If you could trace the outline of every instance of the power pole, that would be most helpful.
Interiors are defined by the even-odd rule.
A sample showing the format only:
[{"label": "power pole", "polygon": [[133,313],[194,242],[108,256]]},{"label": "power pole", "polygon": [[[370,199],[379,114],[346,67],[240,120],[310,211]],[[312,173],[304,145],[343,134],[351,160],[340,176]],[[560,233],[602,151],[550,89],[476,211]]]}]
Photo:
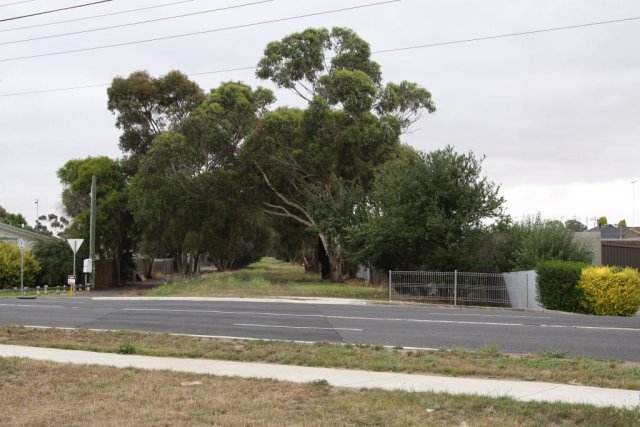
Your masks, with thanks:
[{"label": "power pole", "polygon": [[95,175],[92,176],[91,193],[91,200],[90,223],[90,245],[89,249],[90,253],[89,256],[91,260],[92,265],[91,274],[91,288],[95,290],[95,244],[96,222],[96,194],[97,180]]},{"label": "power pole", "polygon": [[631,226],[635,226],[635,185],[637,182],[637,180],[634,180],[630,183],[632,183],[632,222]]},{"label": "power pole", "polygon": [[39,212],[39,200],[37,199],[35,199],[36,211],[36,220],[35,229],[35,233],[38,234],[38,230]]}]

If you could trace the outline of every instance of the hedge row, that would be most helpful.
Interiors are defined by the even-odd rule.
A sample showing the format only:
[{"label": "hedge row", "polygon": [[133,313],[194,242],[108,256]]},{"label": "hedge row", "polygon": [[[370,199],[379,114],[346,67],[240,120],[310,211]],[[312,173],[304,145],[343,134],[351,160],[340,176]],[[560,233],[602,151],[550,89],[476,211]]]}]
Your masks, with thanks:
[{"label": "hedge row", "polygon": [[633,316],[640,308],[640,275],[637,270],[631,268],[607,267],[593,267],[585,264],[561,261],[546,261],[539,264],[537,269],[538,295],[538,301],[547,309],[602,315]]}]

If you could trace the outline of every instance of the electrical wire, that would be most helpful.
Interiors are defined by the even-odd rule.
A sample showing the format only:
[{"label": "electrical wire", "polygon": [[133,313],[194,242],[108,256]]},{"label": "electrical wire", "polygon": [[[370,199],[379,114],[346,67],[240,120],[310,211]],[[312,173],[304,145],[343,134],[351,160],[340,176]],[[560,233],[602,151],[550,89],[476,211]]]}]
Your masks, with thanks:
[{"label": "electrical wire", "polygon": [[0,8],[14,5],[18,5],[19,4],[33,2],[38,0],[22,0],[24,1],[12,2],[13,3],[0,4]]},{"label": "electrical wire", "polygon": [[21,43],[40,40],[56,38],[66,36],[82,34],[87,33],[107,30],[126,27],[169,20],[206,14],[221,11],[235,9],[267,3],[273,2],[276,0],[261,0],[242,4],[223,7],[201,11],[147,20],[110,26],[77,31],[52,35],[37,37],[26,39],[3,42],[0,42],[0,45],[4,45]]},{"label": "electrical wire", "polygon": [[54,52],[0,59],[0,62],[5,62],[44,57],[105,49],[167,40],[225,31],[264,25],[330,14],[367,8],[399,2],[403,0],[389,0],[379,2],[325,11],[306,14],[251,23],[194,32],[154,38],[98,46]]},{"label": "electrical wire", "polygon": [[0,19],[0,22],[12,21],[13,20],[23,19],[31,17],[36,16],[64,11],[79,8],[91,6],[109,2],[111,2],[114,0],[100,0],[94,2],[77,5],[56,9],[48,10],[35,13],[8,18]]},{"label": "electrical wire", "polygon": [[513,37],[551,32],[558,31],[596,26],[640,20],[640,16],[604,21],[594,22],[588,23],[542,29],[511,33],[465,39],[427,44],[381,50],[374,52],[378,54],[394,52],[407,50],[411,50],[434,47],[441,46],[467,43],[483,41],[496,39]]},{"label": "electrical wire", "polygon": [[[603,21],[581,24],[520,32],[480,37],[435,43],[417,45],[372,51],[371,54],[381,54],[405,51],[422,49],[434,47],[468,43],[491,40],[502,38],[513,37],[536,34],[553,31],[558,31],[581,28],[640,20],[640,16],[613,20]],[[109,83],[91,85],[39,90],[34,91],[0,94],[0,97],[6,97],[46,93],[109,86]],[[258,68],[254,66],[248,66],[242,67],[225,69],[187,74],[187,76],[192,76],[207,75],[250,70]]]},{"label": "electrical wire", "polygon": [[[57,21],[39,24],[20,27],[16,27],[7,29],[0,29],[0,32],[8,32],[26,29],[36,28],[60,24],[80,21],[112,16],[136,12],[165,7],[181,4],[194,2],[199,0],[182,0],[180,1],[166,3],[158,5],[144,7],[102,14]],[[37,0],[29,0],[33,2]]]}]

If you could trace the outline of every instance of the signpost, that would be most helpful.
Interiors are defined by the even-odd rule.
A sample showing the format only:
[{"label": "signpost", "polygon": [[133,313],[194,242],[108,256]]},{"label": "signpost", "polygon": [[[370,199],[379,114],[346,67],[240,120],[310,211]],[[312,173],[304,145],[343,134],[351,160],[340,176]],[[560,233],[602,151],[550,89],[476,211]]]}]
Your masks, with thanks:
[{"label": "signpost", "polygon": [[21,239],[18,240],[18,245],[20,250],[21,256],[21,294],[24,295],[24,245],[24,241]]},{"label": "signpost", "polygon": [[[70,296],[73,297],[73,288],[75,287],[76,269],[76,253],[82,244],[85,239],[68,239],[67,242],[71,248],[73,252],[73,276],[69,276],[68,280],[70,287]],[[72,286],[71,281],[74,281]]]}]

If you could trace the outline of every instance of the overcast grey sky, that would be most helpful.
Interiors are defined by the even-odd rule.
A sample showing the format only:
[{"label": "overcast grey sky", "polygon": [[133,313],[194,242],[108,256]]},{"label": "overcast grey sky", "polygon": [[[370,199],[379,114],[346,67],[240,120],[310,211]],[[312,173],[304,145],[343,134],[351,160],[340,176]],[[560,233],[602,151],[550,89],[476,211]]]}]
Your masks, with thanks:
[{"label": "overcast grey sky", "polygon": [[[126,76],[136,70],[147,70],[156,77],[174,69],[194,73],[255,66],[268,42],[308,27],[350,26],[370,43],[374,51],[640,16],[639,0],[405,0],[366,8],[142,44],[19,60],[14,58],[216,29],[368,4],[378,0],[326,0],[321,2],[282,0],[158,22],[63,37],[9,44],[21,40],[252,3],[257,0],[193,0],[174,5],[136,12],[25,29],[17,28],[176,2],[180,0],[115,0],[99,5],[0,23],[0,205],[12,212],[22,212],[32,224],[36,216],[35,198],[39,200],[39,213],[61,212],[59,183],[55,173],[68,159],[102,155],[120,157],[114,116],[107,110],[106,86],[73,90],[13,96],[2,95],[51,89],[109,83],[115,75]],[[640,106],[640,19],[626,22],[561,31],[387,53],[375,54],[387,81],[413,80],[430,90],[439,111],[422,119],[404,141],[425,152],[450,144],[460,151],[470,151],[486,156],[485,173],[501,186],[508,212],[517,218],[540,211],[544,217],[585,219],[605,214],[612,223],[624,218],[631,224],[633,213],[633,180],[639,178]],[[90,2],[86,0],[37,0],[1,7],[18,0],[0,0],[0,19]],[[198,75],[193,77],[206,91],[223,81],[240,80],[257,86],[253,70]],[[635,222],[640,224],[640,187],[636,186]],[[295,102],[289,94],[276,91],[280,104]]]}]

